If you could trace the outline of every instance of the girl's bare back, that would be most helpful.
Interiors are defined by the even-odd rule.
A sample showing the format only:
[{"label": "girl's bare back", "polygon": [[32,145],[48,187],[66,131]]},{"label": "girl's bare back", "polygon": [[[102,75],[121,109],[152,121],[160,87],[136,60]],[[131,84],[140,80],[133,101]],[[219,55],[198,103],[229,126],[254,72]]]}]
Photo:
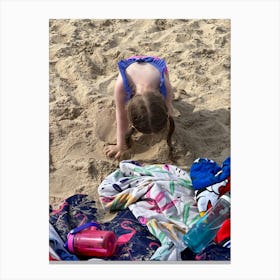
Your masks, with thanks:
[{"label": "girl's bare back", "polygon": [[127,77],[129,82],[129,84],[133,92],[133,94],[138,93],[140,94],[146,91],[152,91],[159,90],[160,82],[160,72],[152,65],[148,63],[132,63],[126,70]]}]

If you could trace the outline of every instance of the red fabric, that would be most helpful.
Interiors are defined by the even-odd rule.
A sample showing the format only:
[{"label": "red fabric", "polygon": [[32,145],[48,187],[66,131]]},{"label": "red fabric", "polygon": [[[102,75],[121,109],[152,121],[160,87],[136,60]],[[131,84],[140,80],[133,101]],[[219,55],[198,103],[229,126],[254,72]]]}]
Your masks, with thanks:
[{"label": "red fabric", "polygon": [[54,258],[51,254],[50,252],[49,255],[49,261],[58,261],[58,259]]},{"label": "red fabric", "polygon": [[225,186],[221,186],[218,191],[219,191],[219,197],[220,197],[226,193],[230,191],[230,175],[227,179],[228,181],[226,185]]},{"label": "red fabric", "polygon": [[221,244],[230,239],[230,219],[226,219],[228,220],[225,220],[221,227],[218,231],[216,237],[215,236],[214,240],[217,244]]}]

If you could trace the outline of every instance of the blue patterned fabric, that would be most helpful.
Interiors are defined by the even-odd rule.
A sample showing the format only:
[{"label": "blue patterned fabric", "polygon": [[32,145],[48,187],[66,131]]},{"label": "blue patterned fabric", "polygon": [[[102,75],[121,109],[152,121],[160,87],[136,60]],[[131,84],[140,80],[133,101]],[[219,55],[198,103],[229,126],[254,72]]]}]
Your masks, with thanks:
[{"label": "blue patterned fabric", "polygon": [[189,261],[187,260],[198,261],[230,261],[230,248],[226,248],[222,246],[214,244],[210,244],[209,246],[204,249],[201,253],[197,254],[193,252],[188,248],[185,249],[181,254],[182,260]]},{"label": "blue patterned fabric", "polygon": [[195,260],[202,261],[200,260],[219,261],[230,261],[230,248],[228,248],[213,244],[211,244],[206,248],[199,254],[195,256]]},{"label": "blue patterned fabric", "polygon": [[229,157],[223,162],[221,167],[215,162],[206,158],[200,158],[195,161],[194,162],[191,167],[190,171],[190,175],[192,182],[193,187],[196,191],[223,181],[229,177],[230,175],[230,157]]},{"label": "blue patterned fabric", "polygon": [[99,223],[97,217],[97,211],[95,206],[96,202],[90,199],[87,195],[77,194],[66,199],[59,209],[51,212],[49,218],[51,223],[58,233],[64,242],[66,241],[68,232],[72,229],[89,222],[95,222],[100,224],[102,230],[113,231],[118,236],[126,237],[129,241],[123,244],[118,245],[114,256],[105,259],[108,260],[123,260],[138,261],[142,260],[144,261],[149,260],[156,250],[157,248],[161,246],[159,241],[150,233],[146,227],[141,224],[134,216],[129,209],[119,211],[116,217],[112,221],[105,223]]}]

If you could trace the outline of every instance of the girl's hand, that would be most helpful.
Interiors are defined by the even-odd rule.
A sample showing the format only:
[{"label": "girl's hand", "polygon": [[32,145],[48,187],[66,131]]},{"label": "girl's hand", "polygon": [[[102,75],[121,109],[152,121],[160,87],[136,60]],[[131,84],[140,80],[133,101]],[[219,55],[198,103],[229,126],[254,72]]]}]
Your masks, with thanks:
[{"label": "girl's hand", "polygon": [[126,146],[110,145],[106,147],[105,147],[104,151],[106,156],[110,157],[110,158],[114,157],[114,159],[119,159],[127,149],[127,147]]}]

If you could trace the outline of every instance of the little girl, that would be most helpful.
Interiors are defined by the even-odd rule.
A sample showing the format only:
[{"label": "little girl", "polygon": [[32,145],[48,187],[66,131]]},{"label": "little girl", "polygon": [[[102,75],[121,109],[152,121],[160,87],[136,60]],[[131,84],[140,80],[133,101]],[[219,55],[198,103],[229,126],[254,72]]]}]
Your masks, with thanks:
[{"label": "little girl", "polygon": [[117,137],[117,145],[110,145],[105,148],[105,154],[110,157],[113,157],[118,160],[124,152],[130,147],[130,139],[135,130],[145,134],[157,133],[162,131],[168,129],[167,141],[170,152],[170,157],[172,154],[171,137],[174,131],[174,121],[171,115],[172,107],[172,98],[173,94],[165,61],[157,57],[149,56],[134,56],[118,62],[119,72],[115,85],[114,92],[114,96],[116,107]]}]

